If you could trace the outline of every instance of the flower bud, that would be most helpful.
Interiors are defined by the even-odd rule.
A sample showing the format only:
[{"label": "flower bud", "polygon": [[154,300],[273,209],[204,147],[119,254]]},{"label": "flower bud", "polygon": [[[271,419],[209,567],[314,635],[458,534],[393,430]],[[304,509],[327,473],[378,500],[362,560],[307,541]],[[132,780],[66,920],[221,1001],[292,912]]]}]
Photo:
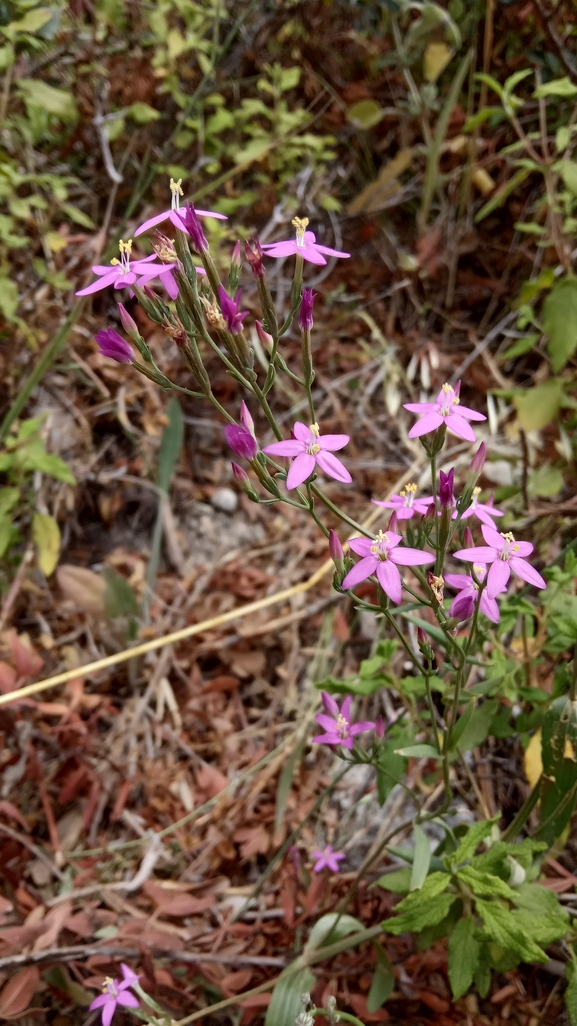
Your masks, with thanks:
[{"label": "flower bud", "polygon": [[256,438],[253,419],[247,406],[244,400],[242,400],[240,406],[240,421],[243,428],[252,435],[253,438]]},{"label": "flower bud", "polygon": [[255,489],[251,483],[247,473],[240,466],[233,462],[231,464],[232,471],[235,479],[248,497],[253,501],[259,502],[259,496]]},{"label": "flower bud", "polygon": [[131,346],[112,328],[97,332],[95,339],[99,347],[99,354],[123,364],[130,364],[134,362],[135,357]]},{"label": "flower bud", "polygon": [[302,298],[299,319],[299,326],[302,331],[310,331],[313,326],[313,310],[314,300],[316,296],[312,289],[302,288]]},{"label": "flower bud", "polygon": [[393,511],[390,517],[389,522],[387,527],[387,531],[390,531],[394,533],[397,533],[399,525],[396,511]]},{"label": "flower bud", "polygon": [[344,572],[344,554],[342,545],[335,530],[329,529],[329,548],[330,556],[334,563],[336,568],[340,573]]},{"label": "flower bud", "polygon": [[194,206],[187,201],[184,214],[181,207],[178,214],[184,225],[185,232],[189,234],[194,248],[199,253],[208,250],[208,243]]},{"label": "flower bud", "polygon": [[233,249],[231,260],[231,264],[240,267],[241,263],[241,255],[240,242],[238,239]]},{"label": "flower bud", "polygon": [[382,715],[379,715],[375,723],[374,732],[376,740],[380,740],[383,738],[385,731],[385,724]]},{"label": "flower bud", "polygon": [[464,548],[470,548],[474,547],[474,539],[471,531],[469,527],[466,527],[464,531]]},{"label": "flower bud", "polygon": [[245,254],[254,276],[257,279],[265,277],[265,268],[263,262],[263,252],[259,240],[253,235],[249,241],[246,239],[244,244],[245,248]]},{"label": "flower bud", "polygon": [[260,343],[267,352],[272,352],[274,341],[271,335],[265,331],[262,324],[259,320],[255,320],[255,327]]},{"label": "flower bud", "polygon": [[461,592],[453,601],[449,610],[449,616],[454,619],[458,623],[468,619],[473,615],[475,606],[475,601],[472,595],[468,591],[467,593]]},{"label": "flower bud", "polygon": [[470,474],[478,477],[483,470],[486,458],[486,447],[485,442],[482,441],[470,464]]},{"label": "flower bud", "polygon": [[122,325],[127,334],[131,337],[134,335],[141,335],[134,320],[122,303],[118,303],[119,314]]},{"label": "flower bud", "polygon": [[235,424],[228,424],[225,428],[225,436],[229,446],[235,454],[248,460],[253,460],[257,453],[258,448],[257,444],[250,432]]},{"label": "flower bud", "polygon": [[440,470],[439,479],[439,501],[442,509],[453,509],[455,500],[454,497],[454,468],[447,474]]}]

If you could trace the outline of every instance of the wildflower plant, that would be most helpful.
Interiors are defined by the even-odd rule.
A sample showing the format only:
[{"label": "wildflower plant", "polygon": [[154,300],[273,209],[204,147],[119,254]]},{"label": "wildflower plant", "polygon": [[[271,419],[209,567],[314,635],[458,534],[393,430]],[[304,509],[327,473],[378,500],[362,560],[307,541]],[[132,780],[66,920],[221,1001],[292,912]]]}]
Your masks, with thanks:
[{"label": "wildflower plant", "polygon": [[[423,760],[438,786],[438,798],[429,811],[414,795],[416,852],[398,914],[383,925],[389,933],[434,928],[449,934],[449,976],[457,997],[475,981],[482,993],[491,967],[503,970],[503,939],[508,936],[507,969],[520,960],[544,960],[544,945],[564,934],[567,920],[552,893],[534,885],[541,851],[560,834],[575,804],[577,773],[565,766],[564,745],[557,742],[562,721],[565,739],[577,745],[576,674],[561,708],[550,708],[544,739],[544,776],[500,838],[496,820],[474,825],[458,839],[446,818],[454,810],[456,766],[471,777],[462,755],[485,740],[490,725],[481,696],[494,693],[486,643],[501,618],[501,611],[522,590],[523,616],[530,616],[537,595],[548,583],[532,562],[537,558],[532,543],[511,533],[510,518],[478,489],[486,458],[486,442],[474,433],[487,420],[484,412],[461,403],[461,382],[444,384],[430,402],[406,402],[408,437],[420,440],[431,477],[427,487],[410,482],[390,497],[372,499],[383,511],[375,531],[355,521],[334,497],[338,489],[355,488],[346,455],[350,434],[324,432],[315,404],[312,334],[316,316],[315,295],[305,280],[305,265],[345,259],[351,254],[318,244],[306,218],[294,218],[295,237],[262,245],[256,237],[244,240],[245,268],[241,263],[241,247],[235,246],[229,274],[224,281],[199,214],[190,203],[180,207],[178,183],[172,183],[173,207],[141,225],[141,233],[167,220],[175,232],[173,241],[161,236],[154,257],[133,261],[128,242],[121,247],[122,265],[92,268],[100,280],[82,293],[109,285],[131,291],[150,319],[165,330],[196,380],[193,391],[167,378],[156,364],[152,353],[125,307],[120,305],[121,321],[131,345],[110,328],[97,333],[101,354],[139,370],[165,390],[175,389],[212,403],[225,425],[226,441],[236,458],[231,473],[250,501],[267,504],[287,503],[311,517],[325,537],[334,568],[333,586],[360,612],[373,613],[389,634],[350,681],[325,681],[317,721],[322,731],[311,738],[317,752],[330,753],[346,765],[362,764],[374,767],[380,803],[403,778],[409,759]],[[278,423],[272,398],[276,382],[284,377],[301,390],[308,417],[294,422],[289,432]],[[285,260],[293,275],[289,309],[278,310],[268,285],[267,272],[271,260]],[[226,409],[214,395],[207,352],[222,362],[241,393],[233,409]],[[464,482],[444,456],[448,433],[471,446],[469,468]],[[321,844],[312,854],[315,872],[337,872],[343,854]],[[445,825],[447,837],[429,874],[432,851],[423,826],[432,818]],[[289,366],[282,342],[291,327],[301,332],[301,367]],[[252,274],[261,309],[256,318],[252,301],[243,309],[243,275]],[[507,883],[509,858],[516,858],[525,874],[524,892]],[[413,669],[408,690],[392,667],[396,650]],[[541,801],[537,838],[516,843]],[[252,323],[261,345],[265,367],[255,361],[248,327]],[[548,933],[521,894],[528,894],[548,916]],[[391,688],[385,721],[378,700],[381,687]],[[570,779],[569,798],[560,793],[561,780]],[[357,708],[359,697],[371,704],[366,710]],[[495,846],[477,857],[478,846]],[[199,276],[193,252],[205,273]]]}]

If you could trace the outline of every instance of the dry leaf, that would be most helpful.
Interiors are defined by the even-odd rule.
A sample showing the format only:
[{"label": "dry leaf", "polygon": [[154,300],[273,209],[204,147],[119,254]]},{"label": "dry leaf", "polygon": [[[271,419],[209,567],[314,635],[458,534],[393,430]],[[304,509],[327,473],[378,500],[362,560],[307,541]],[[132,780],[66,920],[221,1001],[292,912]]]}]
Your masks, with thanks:
[{"label": "dry leaf", "polygon": [[228,780],[219,770],[212,766],[208,765],[204,765],[195,769],[197,783],[200,789],[207,794],[208,798],[213,798],[225,789],[228,785]]},{"label": "dry leaf", "polygon": [[15,669],[5,662],[0,662],[0,692],[4,694],[14,690],[16,684],[17,676]]},{"label": "dry leaf", "polygon": [[30,828],[26,820],[23,815],[13,803],[7,800],[0,800],[0,816],[13,819],[19,823],[28,834],[30,832]]},{"label": "dry leaf", "polygon": [[352,200],[347,209],[349,215],[374,212],[379,210],[401,191],[401,186],[397,180],[398,176],[408,168],[413,158],[413,150],[408,147],[399,151],[394,158],[382,167],[376,180],[368,185]]},{"label": "dry leaf", "polygon": [[13,661],[16,667],[18,675],[25,678],[36,676],[41,669],[44,663],[43,659],[34,652],[31,641],[26,633],[19,636],[14,632],[10,632],[9,639],[8,639]]},{"label": "dry leaf", "polygon": [[58,584],[66,597],[72,601],[86,613],[90,615],[103,616],[105,612],[105,604],[104,597],[107,585],[105,580],[94,572],[84,568],[65,564],[57,568],[56,575]]},{"label": "dry leaf", "polygon": [[49,911],[43,921],[44,931],[38,938],[35,943],[33,949],[35,951],[45,950],[56,945],[60,932],[63,928],[72,911],[72,902],[64,902]]},{"label": "dry leaf", "polygon": [[40,978],[40,974],[38,968],[31,966],[22,969],[7,983],[0,994],[0,1017],[11,1017],[22,1013],[29,1006]]}]

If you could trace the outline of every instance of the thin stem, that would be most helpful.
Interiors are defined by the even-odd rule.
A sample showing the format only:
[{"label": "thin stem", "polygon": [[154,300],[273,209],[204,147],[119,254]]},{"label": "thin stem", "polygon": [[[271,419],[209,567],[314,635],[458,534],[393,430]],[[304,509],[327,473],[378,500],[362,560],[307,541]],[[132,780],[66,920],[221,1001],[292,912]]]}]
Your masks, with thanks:
[{"label": "thin stem", "polygon": [[308,506],[308,510],[317,525],[327,538],[329,537],[329,530],[321,521],[316,513],[314,506],[314,500],[310,483],[307,483],[307,491],[309,503]]},{"label": "thin stem", "polygon": [[317,485],[311,484],[311,489],[314,495],[318,498],[337,516],[351,527],[361,532],[364,536],[372,539],[374,537],[372,533],[359,524],[345,513],[323,493]]}]

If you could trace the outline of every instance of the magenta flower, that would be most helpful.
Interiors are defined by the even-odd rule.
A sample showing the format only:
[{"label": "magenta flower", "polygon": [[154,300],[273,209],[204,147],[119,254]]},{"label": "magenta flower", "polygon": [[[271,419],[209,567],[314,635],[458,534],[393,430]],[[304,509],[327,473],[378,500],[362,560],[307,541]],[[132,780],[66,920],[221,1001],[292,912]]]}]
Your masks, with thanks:
[{"label": "magenta flower", "polygon": [[[181,218],[178,212],[180,208],[180,200],[183,196],[182,183],[182,179],[175,181],[172,177],[170,180],[170,188],[172,196],[171,204],[171,208],[149,219],[140,225],[134,234],[136,237],[166,220],[170,220],[173,225],[180,230],[188,234],[188,231]],[[225,215],[212,211],[196,210],[196,214],[202,216],[209,216],[218,219],[227,219]]]},{"label": "magenta flower", "polygon": [[454,487],[454,467],[447,474],[440,470],[439,479],[439,504],[442,509],[451,509],[455,506]]},{"label": "magenta flower", "polygon": [[114,360],[119,363],[130,364],[134,361],[134,352],[130,344],[123,339],[113,328],[97,331],[95,339],[99,347],[99,353],[104,356]]},{"label": "magenta flower", "polygon": [[92,265],[92,272],[98,276],[98,280],[82,290],[77,291],[76,295],[83,296],[88,295],[112,286],[116,289],[128,287],[134,284],[147,284],[158,276],[167,287],[167,291],[172,294],[168,285],[171,281],[178,295],[178,289],[170,272],[176,264],[155,264],[156,254],[139,260],[131,260],[132,240],[125,241],[119,240],[120,259],[114,258],[109,265]]},{"label": "magenta flower", "polygon": [[[460,405],[459,394],[460,382],[455,390],[450,384],[444,384],[435,402],[425,403],[412,403],[404,404],[404,408],[414,413],[422,415],[420,420],[409,431],[408,438],[415,438],[435,431],[444,423],[449,431],[466,440],[472,442],[476,441],[476,437],[468,421],[483,421],[487,418],[481,414]],[[460,407],[457,413],[454,407]]]},{"label": "magenta flower", "polygon": [[296,422],[293,429],[293,439],[273,443],[263,449],[264,453],[277,456],[296,457],[290,467],[286,481],[288,491],[296,488],[309,478],[317,465],[327,475],[344,483],[350,483],[352,478],[347,469],[332,453],[348,444],[350,436],[342,434],[319,435],[319,428],[316,423],[308,427],[302,422]]},{"label": "magenta flower", "polygon": [[229,446],[235,454],[244,459],[251,460],[256,456],[258,449],[257,444],[252,434],[247,430],[235,424],[228,424],[225,428],[225,436]]},{"label": "magenta flower", "polygon": [[299,326],[302,331],[310,331],[313,326],[313,307],[316,296],[312,289],[303,288],[302,293],[302,299],[299,317]]},{"label": "magenta flower", "polygon": [[314,233],[306,230],[309,220],[295,217],[291,223],[296,229],[296,238],[262,245],[262,249],[267,256],[282,258],[293,255],[300,254],[306,260],[317,265],[325,265],[327,262],[324,255],[345,258],[351,257],[349,253],[335,250],[316,243],[316,237]]},{"label": "magenta flower", "polygon": [[317,860],[313,868],[313,872],[317,873],[326,868],[330,871],[335,873],[339,872],[339,862],[346,857],[344,853],[334,852],[331,845],[327,845],[323,851],[315,851],[311,853],[312,858]]},{"label": "magenta flower", "polygon": [[391,495],[391,499],[386,501],[370,500],[375,504],[387,508],[395,510],[396,514],[398,520],[406,520],[411,518],[416,513],[420,515],[426,514],[428,507],[434,500],[431,496],[416,498],[417,484],[407,484],[400,493]]},{"label": "magenta flower", "polygon": [[255,278],[257,279],[265,277],[265,270],[262,258],[263,252],[259,239],[253,236],[250,240],[245,240],[245,254]]},{"label": "magenta flower", "polygon": [[[459,595],[452,601],[449,611],[450,617],[461,617],[467,620],[473,613],[478,594],[479,587],[470,575],[450,574],[445,574],[444,578],[446,583],[453,588],[459,591]],[[484,589],[481,595],[480,604],[480,611],[493,622],[498,623],[500,619],[500,613],[496,600],[488,594],[487,589]],[[479,581],[483,582],[487,573],[486,563],[475,563],[472,568]]]},{"label": "magenta flower", "polygon": [[102,1009],[102,1026],[110,1026],[117,1004],[124,1007],[139,1008],[139,1002],[136,996],[127,990],[140,978],[129,967],[121,962],[121,968],[124,979],[119,983],[117,979],[106,978],[103,985],[103,993],[93,1000],[88,1010]]},{"label": "magenta flower", "polygon": [[238,290],[234,299],[230,297],[222,285],[218,285],[218,293],[222,314],[228,329],[232,334],[239,334],[242,330],[242,322],[248,315],[248,311],[240,313],[239,308],[242,289]]},{"label": "magenta flower", "polygon": [[377,578],[384,591],[394,603],[400,604],[402,597],[402,581],[397,565],[426,565],[435,562],[435,557],[421,550],[406,547],[398,548],[402,535],[380,531],[374,540],[360,537],[349,540],[349,546],[354,552],[363,557],[348,573],[342,583],[343,591],[352,588],[376,573]]},{"label": "magenta flower", "polygon": [[242,400],[240,404],[240,421],[243,428],[255,438],[256,437],[253,418],[244,400]]},{"label": "magenta flower", "polygon": [[347,696],[344,700],[340,711],[337,701],[326,692],[321,692],[322,700],[326,713],[319,713],[316,717],[317,722],[325,729],[326,733],[313,738],[311,742],[332,745],[341,745],[352,751],[354,744],[353,736],[375,728],[375,723],[368,721],[363,721],[355,724],[351,722],[350,712],[352,700],[352,696]]},{"label": "magenta flower", "polygon": [[497,532],[494,527],[483,523],[481,529],[487,545],[458,550],[455,554],[456,558],[475,563],[491,563],[488,575],[486,592],[492,598],[506,589],[511,570],[524,581],[542,590],[547,587],[545,580],[524,558],[533,552],[533,544],[524,541],[516,542],[512,533],[501,534]]},{"label": "magenta flower", "polygon": [[[468,508],[462,515],[461,519],[464,520],[474,515],[483,523],[494,528],[495,524],[492,518],[496,516],[502,516],[505,514],[492,506],[492,502],[485,504],[479,503],[478,499],[481,489],[477,487],[472,490],[473,492],[471,504]],[[453,519],[457,519],[458,511],[453,512]]]}]

